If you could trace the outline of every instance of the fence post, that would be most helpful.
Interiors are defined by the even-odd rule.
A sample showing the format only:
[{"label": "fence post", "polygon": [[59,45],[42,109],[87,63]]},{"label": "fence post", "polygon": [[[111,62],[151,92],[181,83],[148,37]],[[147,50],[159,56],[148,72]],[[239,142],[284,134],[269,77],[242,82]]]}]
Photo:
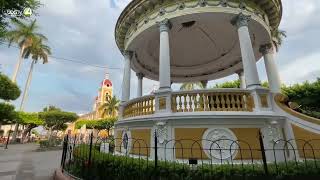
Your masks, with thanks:
[{"label": "fence post", "polygon": [[61,167],[63,171],[65,166],[65,161],[67,152],[68,144],[68,133],[64,138],[63,146],[63,150],[61,160]]},{"label": "fence post", "polygon": [[263,142],[263,138],[260,129],[259,131],[259,140],[260,146],[262,157],[264,169],[266,175],[269,175],[268,170],[267,162],[266,157],[265,150]]},{"label": "fence post", "polygon": [[91,160],[92,152],[93,138],[93,131],[90,136],[90,141],[89,154],[89,158],[88,165],[90,168],[91,164]]},{"label": "fence post", "polygon": [[154,139],[155,151],[154,150],[155,154],[154,153],[155,157],[155,168],[157,168],[158,164],[158,154],[157,150],[158,152],[157,140],[158,142],[157,137],[157,133],[155,129],[154,135]]}]

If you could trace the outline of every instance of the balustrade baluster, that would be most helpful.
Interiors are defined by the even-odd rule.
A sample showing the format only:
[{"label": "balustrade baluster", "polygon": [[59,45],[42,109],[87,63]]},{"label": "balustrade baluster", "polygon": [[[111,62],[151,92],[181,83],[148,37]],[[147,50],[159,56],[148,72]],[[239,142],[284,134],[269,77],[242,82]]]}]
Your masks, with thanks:
[{"label": "balustrade baluster", "polygon": [[183,110],[182,97],[181,95],[178,95],[179,105],[179,112],[182,112]]},{"label": "balustrade baluster", "polygon": [[241,100],[241,93],[239,96],[237,93],[236,98],[236,106],[237,104],[236,110],[238,111],[242,111],[241,106],[240,98]]},{"label": "balustrade baluster", "polygon": [[204,98],[202,93],[199,93],[199,111],[204,111],[204,99],[202,98]]},{"label": "balustrade baluster", "polygon": [[235,105],[236,101],[235,100],[236,94],[231,94],[231,109],[232,111],[236,111],[237,110],[236,107],[236,103]]},{"label": "balustrade baluster", "polygon": [[246,95],[242,93],[241,96],[241,101],[240,99],[241,104],[241,108],[244,112],[247,108],[246,101]]},{"label": "balustrade baluster", "polygon": [[217,111],[221,111],[220,97],[219,99],[220,95],[220,94],[217,93],[215,97],[216,97],[216,99]]},{"label": "balustrade baluster", "polygon": [[152,115],[155,111],[154,107],[155,109],[154,103],[155,99],[153,98],[152,97],[151,103],[151,107],[152,107],[151,111]]},{"label": "balustrade baluster", "polygon": [[183,112],[187,112],[188,111],[187,106],[187,98],[186,100],[187,96],[186,94],[183,95],[184,99],[183,97],[184,100],[183,105],[184,107]]},{"label": "balustrade baluster", "polygon": [[225,105],[226,105],[224,94],[222,94],[220,95],[221,101],[220,99],[222,111],[225,111],[226,109]]},{"label": "balustrade baluster", "polygon": [[214,94],[210,94],[210,107],[211,105],[210,109],[211,111],[215,111],[216,110],[215,107],[214,96],[213,98]]},{"label": "balustrade baluster", "polygon": [[226,111],[231,111],[230,100],[230,94],[228,93],[226,93],[225,97],[226,95]]},{"label": "balustrade baluster", "polygon": [[176,112],[176,104],[175,106],[176,102],[176,96],[174,95],[172,95],[171,104],[172,112]]},{"label": "balustrade baluster", "polygon": [[150,97],[148,101],[149,102],[149,106],[148,111],[149,109],[149,114],[152,114],[152,107],[151,102],[152,104],[152,99]]}]

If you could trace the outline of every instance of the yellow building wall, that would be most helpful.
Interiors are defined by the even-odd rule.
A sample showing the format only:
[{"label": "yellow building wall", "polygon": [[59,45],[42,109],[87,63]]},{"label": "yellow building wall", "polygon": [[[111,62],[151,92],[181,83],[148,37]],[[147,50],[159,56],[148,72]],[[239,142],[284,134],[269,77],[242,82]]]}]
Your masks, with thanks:
[{"label": "yellow building wall", "polygon": [[201,140],[204,133],[207,129],[208,128],[175,128],[175,147],[174,145],[176,158],[183,159],[188,159],[192,158],[199,159],[208,159],[208,158],[203,150],[202,152],[201,149],[203,149]]},{"label": "yellow building wall", "polygon": [[[306,157],[307,158],[320,158],[320,134],[314,133],[297,126],[296,125],[292,125],[292,127],[296,141],[297,146],[298,148],[299,156],[302,158]],[[306,141],[309,141],[310,145],[305,145]],[[304,147],[304,151],[303,149]],[[313,151],[312,149],[313,147]]]},{"label": "yellow building wall", "polygon": [[[175,128],[175,138],[176,142],[175,147],[176,158],[187,159],[193,158],[198,159],[208,159],[204,151],[201,151],[202,147],[202,137],[207,128]],[[257,135],[258,135],[259,128],[231,128],[230,130],[235,134],[238,140],[242,140],[248,143],[251,148],[251,152],[249,146],[245,143],[240,141],[239,144],[241,151],[241,153],[239,149],[235,158],[236,159],[241,159],[241,154],[243,160],[261,159],[261,152],[259,151],[260,147],[259,140]],[[252,156],[251,154],[252,151]]]},{"label": "yellow building wall", "polygon": [[133,129],[132,131],[131,129],[132,145],[131,154],[148,156],[150,155],[151,145],[150,146],[151,138],[151,129]]},{"label": "yellow building wall", "polygon": [[[239,142],[239,143],[241,151],[239,149],[235,159],[241,159],[241,155],[242,153],[242,159],[250,160],[253,159],[261,159],[262,157],[260,149],[260,145],[258,136],[259,128],[231,128],[230,130],[235,134],[238,140],[243,140]],[[252,156],[251,154],[252,151]],[[251,147],[251,151],[250,149]]]}]

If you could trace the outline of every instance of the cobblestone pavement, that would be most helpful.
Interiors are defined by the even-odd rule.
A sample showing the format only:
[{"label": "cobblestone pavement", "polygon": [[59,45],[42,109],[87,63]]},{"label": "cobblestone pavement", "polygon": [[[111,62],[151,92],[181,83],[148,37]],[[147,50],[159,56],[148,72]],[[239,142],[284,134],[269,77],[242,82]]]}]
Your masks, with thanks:
[{"label": "cobblestone pavement", "polygon": [[0,180],[50,180],[53,173],[55,169],[60,166],[59,165],[62,151],[54,151],[38,152],[34,151],[38,148],[38,144],[19,144],[15,145],[9,145],[6,151],[3,146],[0,146]]}]

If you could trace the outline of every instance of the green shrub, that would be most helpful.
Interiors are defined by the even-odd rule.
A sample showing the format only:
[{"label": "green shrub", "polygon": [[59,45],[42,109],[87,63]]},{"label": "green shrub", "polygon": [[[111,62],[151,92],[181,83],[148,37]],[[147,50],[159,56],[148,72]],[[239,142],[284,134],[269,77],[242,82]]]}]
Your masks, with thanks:
[{"label": "green shrub", "polygon": [[170,179],[182,179],[191,180],[204,179],[225,180],[229,179],[234,180],[239,179],[251,180],[249,179],[270,180],[275,179],[279,180],[290,179],[300,179],[303,177],[308,179],[313,179],[320,178],[320,169],[315,166],[314,161],[305,163],[301,162],[300,163],[290,162],[287,165],[283,164],[268,164],[269,176],[265,175],[262,165],[258,164],[250,165],[233,165],[228,164],[222,165],[198,165],[195,169],[186,164],[159,161],[156,169],[154,166],[154,161],[148,161],[143,159],[131,158],[123,156],[117,156],[110,154],[101,153],[93,147],[91,154],[91,164],[89,164],[89,145],[81,145],[75,148],[73,160],[68,163],[66,167],[67,171],[76,176],[85,179],[93,179],[97,180],[104,179],[157,179],[165,180]]},{"label": "green shrub", "polygon": [[47,140],[41,140],[39,141],[40,147],[40,148],[44,148],[49,147],[49,141]]}]

